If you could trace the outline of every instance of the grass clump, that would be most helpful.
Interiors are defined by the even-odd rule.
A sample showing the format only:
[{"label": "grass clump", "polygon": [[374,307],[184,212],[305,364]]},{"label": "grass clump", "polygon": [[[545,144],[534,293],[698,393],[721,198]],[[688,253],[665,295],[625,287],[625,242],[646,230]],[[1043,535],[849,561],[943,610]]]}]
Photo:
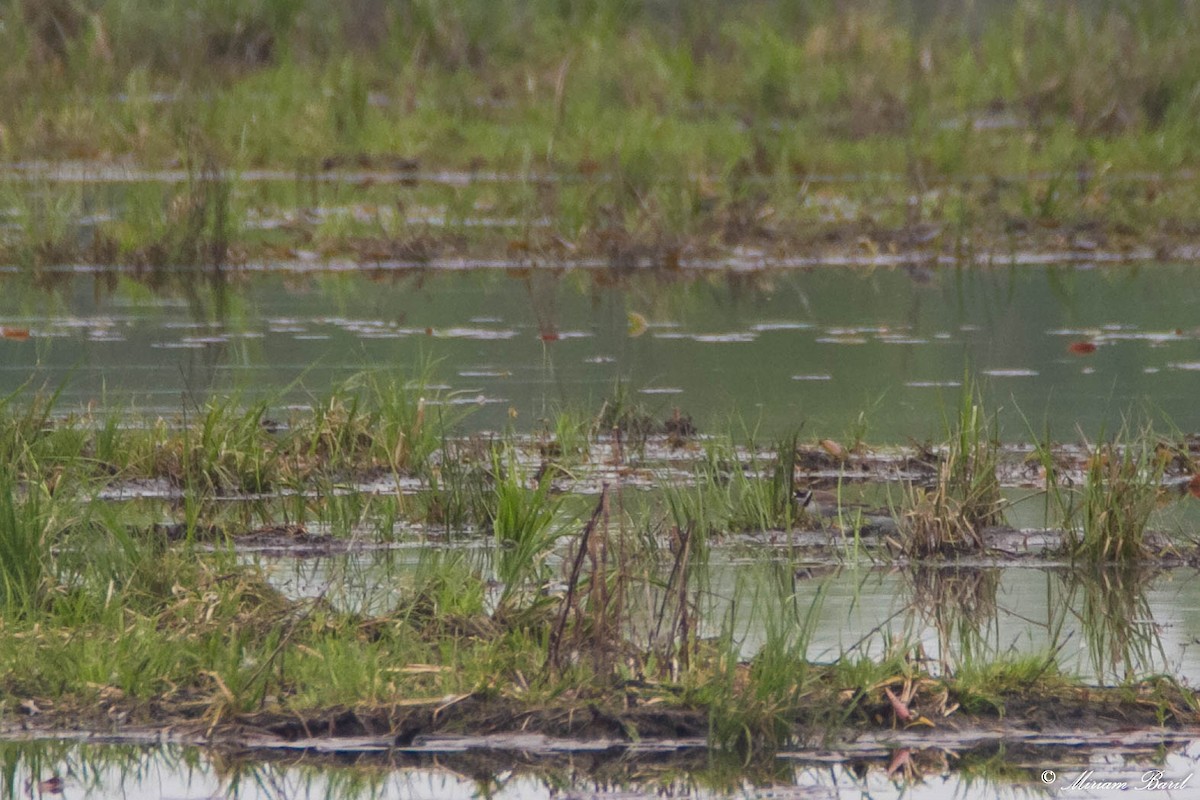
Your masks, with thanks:
[{"label": "grass clump", "polygon": [[751,455],[748,470],[735,470],[730,483],[730,508],[729,529],[738,531],[779,529],[788,530],[798,526],[811,525],[816,521],[796,501],[796,475],[798,434],[792,433],[776,442],[772,456],[765,470],[766,477],[756,477],[761,468],[753,443],[749,447]]},{"label": "grass clump", "polygon": [[1136,441],[1096,447],[1089,459],[1085,480],[1074,516],[1075,523],[1068,527],[1067,547],[1073,556],[1094,562],[1117,562],[1132,563],[1147,554],[1146,529],[1160,496],[1163,464],[1145,436]]},{"label": "grass clump", "polygon": [[959,666],[955,673],[954,696],[963,709],[971,713],[993,712],[1003,716],[1006,710],[1006,701],[1014,697],[1019,697],[1036,689],[1051,693],[1065,690],[1071,683],[1059,670],[1052,654],[987,660],[983,659],[972,659]]},{"label": "grass clump", "polygon": [[734,533],[821,528],[821,520],[804,508],[798,500],[796,479],[798,435],[793,433],[781,438],[766,457],[751,442],[743,452],[733,446],[714,441],[707,442],[705,458],[697,466],[687,484],[666,487],[665,496],[668,510],[677,528],[694,530],[706,540],[728,533]]},{"label": "grass clump", "polygon": [[291,456],[301,473],[310,467],[319,465],[326,470],[348,472],[382,468],[395,474],[410,474],[425,468],[431,455],[441,447],[446,421],[441,408],[433,409],[429,404],[437,399],[422,375],[413,380],[402,376],[389,376],[367,371],[352,378],[327,395],[314,401],[311,414],[294,419]]},{"label": "grass clump", "polygon": [[50,549],[55,537],[55,518],[41,487],[26,488],[17,482],[10,468],[0,469],[0,602],[6,614],[19,614],[41,606],[49,595],[56,582]]},{"label": "grass clump", "polygon": [[1003,503],[997,471],[999,446],[995,438],[995,419],[984,411],[969,381],[965,381],[958,412],[945,453],[938,466],[937,477],[932,487],[912,487],[902,517],[903,551],[913,559],[983,550],[982,528],[1002,522]]},{"label": "grass clump", "polygon": [[1172,450],[1159,447],[1152,431],[1146,428],[1133,437],[1124,430],[1111,441],[1099,443],[1089,449],[1084,465],[1082,484],[1073,484],[1056,461],[1049,445],[1039,444],[1035,454],[1045,475],[1048,510],[1056,515],[1064,529],[1064,548],[1071,557],[1094,563],[1134,563],[1147,554],[1147,527],[1157,507],[1162,491],[1162,480],[1172,455]]},{"label": "grass clump", "polygon": [[551,496],[552,476],[544,475],[534,488],[530,488],[524,471],[513,458],[504,459],[497,453],[492,467],[496,480],[494,488],[494,506],[490,509],[489,520],[496,547],[494,569],[497,580],[504,586],[499,601],[499,607],[511,607],[522,593],[539,588],[548,576],[546,564],[560,533],[558,516],[562,506],[562,500]]}]

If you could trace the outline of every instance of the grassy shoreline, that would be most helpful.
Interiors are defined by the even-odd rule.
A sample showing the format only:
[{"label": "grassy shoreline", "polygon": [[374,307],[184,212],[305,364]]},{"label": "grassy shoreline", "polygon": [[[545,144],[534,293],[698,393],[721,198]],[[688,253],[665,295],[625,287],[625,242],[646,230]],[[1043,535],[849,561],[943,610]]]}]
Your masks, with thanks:
[{"label": "grassy shoreline", "polygon": [[[4,149],[11,160],[139,153],[161,163],[206,140],[244,165],[281,164],[291,168],[302,159],[415,158],[446,166],[483,158],[491,168],[608,162],[665,175],[801,169],[806,172],[922,169],[929,174],[955,174],[985,151],[989,168],[1056,172],[1085,156],[1118,170],[1173,168],[1195,163],[1193,82],[1200,71],[1199,10],[1190,2],[1067,4],[1038,2],[963,10],[957,3],[920,12],[885,2],[702,4],[670,9],[653,2],[471,3],[453,11],[419,0],[396,7],[303,0],[295,2],[169,4],[150,9],[112,2],[86,10],[80,3],[17,3],[0,32],[13,56],[2,74],[4,93],[17,98],[5,127]],[[1013,119],[1035,135],[1011,135]],[[972,125],[972,116],[988,118],[992,125]]]},{"label": "grassy shoreline", "polygon": [[[1200,70],[1200,10],[1193,2],[1029,3],[963,10],[957,3],[918,11],[883,2],[694,4],[679,9],[651,2],[471,3],[452,11],[427,2],[387,5],[296,2],[169,4],[150,10],[126,3],[16,2],[0,28],[0,45],[15,55],[0,72],[0,161],[83,162],[83,172],[120,165],[177,171],[172,185],[96,191],[9,170],[0,193],[17,225],[0,234],[0,261],[30,267],[83,262],[145,270],[293,258],[348,258],[363,264],[504,253],[518,261],[598,256],[618,268],[725,256],[744,248],[822,258],[909,252],[970,263],[976,253],[1148,251],[1193,260],[1200,234],[1197,80]],[[281,172],[281,186],[268,190],[237,177],[265,167]]]}]

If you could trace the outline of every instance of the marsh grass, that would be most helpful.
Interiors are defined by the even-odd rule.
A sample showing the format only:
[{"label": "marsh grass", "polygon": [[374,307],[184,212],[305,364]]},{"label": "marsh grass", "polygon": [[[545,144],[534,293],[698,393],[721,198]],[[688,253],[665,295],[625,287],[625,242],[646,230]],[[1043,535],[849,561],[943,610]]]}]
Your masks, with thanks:
[{"label": "marsh grass", "polygon": [[161,448],[157,456],[163,460],[155,469],[176,476],[181,485],[201,494],[240,493],[260,493],[269,491],[275,486],[278,467],[267,423],[268,401],[264,400],[246,404],[242,399],[234,396],[210,399],[203,408],[197,410],[197,420],[190,425],[186,412],[183,419],[183,436],[176,440],[177,448]]},{"label": "marsh grass", "polygon": [[611,434],[619,439],[618,447],[629,447],[635,454],[643,451],[648,438],[660,430],[660,425],[644,404],[635,400],[628,385],[618,381],[609,397],[604,400],[596,417],[595,427],[600,434]]},{"label": "marsh grass", "polygon": [[559,605],[549,637],[545,667],[560,673],[569,663],[587,659],[593,672],[602,680],[612,675],[614,667],[620,662],[622,646],[629,633],[625,618],[628,613],[627,595],[633,575],[625,556],[625,541],[619,536],[610,538],[609,513],[609,488],[605,485],[596,505],[574,544],[573,551],[564,562],[565,593]]},{"label": "marsh grass", "polygon": [[1069,528],[1068,546],[1074,555],[1093,562],[1135,563],[1147,550],[1146,529],[1162,491],[1161,482],[1164,465],[1144,435],[1137,439],[1095,448],[1089,461],[1085,482],[1076,512],[1080,521]]},{"label": "marsh grass", "polygon": [[544,475],[532,489],[529,478],[511,453],[496,452],[493,457],[494,504],[489,510],[489,523],[495,542],[495,556],[493,566],[496,578],[502,585],[497,608],[510,609],[525,605],[521,598],[539,590],[550,576],[548,561],[562,532],[562,521],[559,517],[562,507],[562,500],[551,496],[552,479]]},{"label": "marsh grass", "polygon": [[45,266],[73,262],[86,247],[89,233],[81,228],[79,221],[87,212],[81,187],[65,188],[39,187],[32,190],[18,185],[4,185],[0,190],[0,195],[8,206],[16,224],[10,229],[0,232],[0,240],[7,260],[20,265],[36,274]]},{"label": "marsh grass", "polygon": [[653,618],[653,628],[648,638],[648,651],[660,665],[664,665],[670,675],[677,677],[681,669],[687,669],[699,651],[700,604],[709,587],[709,551],[704,536],[692,527],[680,528],[676,525],[670,531],[669,550],[671,554],[670,568],[661,591],[661,597]]},{"label": "marsh grass", "polygon": [[559,408],[545,424],[545,428],[538,446],[543,457],[548,461],[560,464],[565,467],[589,458],[592,442],[597,438],[601,424],[600,418],[573,408]]},{"label": "marsh grass", "polygon": [[[812,518],[796,503],[796,455],[800,434],[792,433],[776,441],[769,465],[764,471],[757,461],[757,455],[752,457],[748,469],[734,472],[731,484],[731,511],[729,525],[734,530],[764,530],[779,529],[790,530],[798,523],[812,523]],[[750,477],[761,470],[767,474],[766,478]],[[747,446],[751,453],[756,453],[752,442]]]},{"label": "marsh grass", "polygon": [[413,582],[413,590],[399,607],[399,615],[420,627],[431,625],[450,626],[455,622],[480,618],[486,614],[487,590],[480,564],[473,564],[467,554],[431,549],[422,552]]},{"label": "marsh grass", "polygon": [[[803,524],[793,503],[799,449],[795,434],[784,437],[768,452],[729,436],[705,438],[692,481],[678,480],[645,492],[622,485],[624,464],[615,464],[599,497],[578,498],[571,476],[538,451],[545,439],[454,437],[421,380],[366,375],[280,423],[265,405],[213,402],[176,421],[128,427],[85,415],[60,416],[51,402],[11,400],[3,410],[0,443],[10,461],[0,475],[0,705],[50,696],[64,713],[126,713],[143,722],[148,706],[214,726],[258,710],[297,715],[341,705],[368,713],[449,696],[621,718],[630,705],[708,714],[712,742],[749,758],[768,753],[803,732],[831,732],[844,726],[907,727],[963,708],[996,715],[1021,694],[1043,696],[1070,684],[1058,671],[1059,631],[1047,652],[1027,661],[1005,656],[994,642],[998,581],[990,570],[918,568],[908,575],[917,608],[939,631],[941,670],[905,630],[895,634],[889,621],[849,648],[814,655],[811,644],[823,619],[825,587],[810,589],[791,562],[772,553],[726,597],[714,582],[713,545],[732,530],[776,530]],[[303,601],[285,597],[220,534],[282,518],[370,544],[390,542],[398,520],[430,523],[414,575],[389,567],[359,606],[339,605],[336,587]],[[1078,607],[1092,649],[1129,686],[1160,654],[1144,601],[1145,580],[1110,576],[1098,586],[1067,585],[1062,594]],[[978,501],[973,526],[995,511],[992,423],[968,393],[938,484],[950,498]],[[175,475],[183,496],[166,502],[95,500],[113,478]],[[387,489],[376,497],[348,486],[360,477],[425,477],[431,487],[415,499]],[[1157,440],[1144,431],[1139,479],[1152,474]],[[257,498],[250,494],[271,487],[296,489],[296,497]],[[164,534],[163,518],[181,515],[187,535]],[[333,574],[343,589],[373,572]],[[1167,693],[1153,700],[1169,716],[1179,699]],[[1115,447],[1095,463],[1113,470]],[[582,414],[563,424],[577,437]],[[480,547],[455,549],[473,534]]]},{"label": "marsh grass", "polygon": [[1045,654],[991,659],[970,659],[959,666],[955,674],[956,681],[954,694],[955,700],[964,709],[973,713],[994,712],[1005,713],[1007,699],[1038,687],[1051,693],[1065,690],[1073,681],[1059,670],[1055,652]]},{"label": "marsh grass", "polygon": [[53,436],[54,427],[52,423],[55,406],[62,389],[52,392],[35,392],[32,397],[25,396],[27,387],[23,386],[3,398],[0,402],[0,454],[5,464],[20,467],[33,467],[39,464],[49,465],[59,458],[78,454],[78,442],[63,442]]},{"label": "marsh grass", "polygon": [[[763,571],[752,583],[740,584],[735,594],[750,614],[752,626],[761,631],[762,644],[748,661],[725,656],[733,666],[723,679],[715,682],[719,693],[714,699],[720,711],[712,716],[713,738],[724,747],[745,753],[748,758],[760,747],[775,748],[783,746],[794,736],[793,723],[805,703],[822,704],[815,697],[814,686],[821,682],[821,668],[815,665],[809,652],[811,641],[817,630],[824,599],[824,586],[818,587],[807,602],[803,599],[794,571],[784,563],[763,564]],[[721,637],[731,643],[740,637],[731,628]],[[731,603],[727,620],[736,619],[737,614]]]},{"label": "marsh grass", "polygon": [[493,503],[494,475],[492,468],[492,442],[479,437],[473,437],[466,440],[445,439],[427,471],[430,488],[417,494],[416,503],[419,518],[427,524],[441,528],[447,537],[486,526]]},{"label": "marsh grass", "polygon": [[425,378],[419,374],[415,379],[364,372],[350,379],[312,404],[312,413],[296,421],[293,427],[294,457],[301,470],[316,461],[334,470],[348,470],[370,466],[382,467],[394,474],[407,474],[424,467],[430,455],[441,447],[443,426],[460,417],[441,408],[427,408],[429,400],[437,399],[432,391],[427,392]]},{"label": "marsh grass", "polygon": [[[0,149],[5,160],[137,161],[182,168],[185,178],[156,197],[128,198],[14,179],[9,187],[21,223],[0,236],[0,259],[35,267],[77,262],[132,265],[153,281],[168,281],[171,268],[208,268],[315,246],[322,254],[419,261],[472,244],[489,254],[509,246],[531,259],[570,252],[603,256],[617,273],[642,265],[671,274],[688,255],[750,243],[822,249],[832,240],[856,242],[879,252],[911,245],[910,229],[924,223],[947,229],[924,244],[946,254],[1027,238],[1052,247],[1062,232],[1084,228],[1117,251],[1130,237],[1152,243],[1169,220],[1187,226],[1200,212],[1195,182],[1170,178],[1198,164],[1195,80],[1200,73],[1200,15],[1191,4],[1099,2],[1084,8],[1041,0],[1014,5],[924,10],[867,0],[794,9],[792,3],[698,4],[669,9],[657,3],[475,2],[458,9],[302,0],[286,3],[168,2],[150,11],[125,2],[84,9],[78,3],[19,1],[1,29],[0,105],[8,109]],[[337,202],[339,189],[319,189],[322,177],[387,169],[401,175],[399,200],[389,184],[363,206],[436,208],[447,224],[435,228],[372,212],[265,234],[250,227],[238,172],[267,165],[296,173],[290,210]],[[888,173],[887,185],[869,179],[845,197],[867,222],[836,220],[807,200],[818,176]],[[517,223],[490,235],[471,230],[470,218],[492,208]],[[443,169],[461,170],[467,185],[431,190],[417,176]],[[479,184],[492,170],[515,176],[502,192]],[[1148,170],[1163,173],[1151,181],[1122,177]],[[83,227],[80,218],[112,217]]]},{"label": "marsh grass", "polygon": [[2,599],[7,614],[21,614],[41,605],[54,587],[56,581],[50,549],[54,537],[53,522],[40,486],[29,490],[19,484],[9,469],[0,470],[0,577],[2,581]]},{"label": "marsh grass", "polygon": [[[60,409],[58,391],[28,391],[25,387],[0,401],[0,452],[17,482],[42,483],[50,494],[90,496],[95,491],[146,482],[183,493],[182,508],[190,530],[199,530],[203,517],[218,513],[221,499],[239,499],[243,525],[278,512],[299,525],[309,518],[305,497],[314,491],[325,497],[341,495],[356,481],[396,482],[390,517],[409,513],[412,502],[400,492],[400,481],[418,475],[428,480],[431,488],[419,498],[427,507],[430,522],[446,522],[446,505],[453,521],[481,525],[486,516],[480,496],[487,478],[485,469],[477,469],[458,457],[460,447],[449,440],[449,426],[464,418],[463,412],[442,408],[437,392],[426,391],[424,379],[390,375],[362,375],[314,400],[310,411],[280,412],[278,395],[248,399],[235,393],[184,407],[177,416],[146,416],[136,412]],[[436,461],[455,450],[442,469]],[[348,498],[336,512],[350,511]],[[344,514],[345,531],[354,527]],[[387,510],[375,502],[374,511]]]},{"label": "marsh grass", "polygon": [[729,533],[776,531],[790,531],[796,528],[815,529],[822,527],[822,522],[796,501],[796,474],[798,435],[794,433],[779,439],[768,455],[761,454],[752,441],[743,448],[749,454],[744,464],[740,450],[730,441],[706,440],[704,457],[696,466],[690,480],[681,485],[670,485],[663,487],[667,510],[677,529],[694,531],[706,540]]},{"label": "marsh grass", "polygon": [[910,487],[903,515],[903,549],[910,557],[921,558],[982,550],[982,528],[1000,523],[1003,518],[1003,505],[997,473],[999,446],[996,440],[995,417],[988,415],[979,402],[976,389],[967,379],[963,385],[956,416],[950,431],[950,440],[938,465],[937,476],[933,487]]},{"label": "marsh grass", "polygon": [[155,281],[165,281],[167,268],[181,267],[198,272],[210,271],[216,274],[230,261],[231,245],[236,239],[243,215],[232,207],[233,180],[212,153],[195,156],[188,145],[186,160],[187,179],[178,192],[156,213],[131,214],[124,217],[126,224],[149,223],[146,230],[117,229],[117,243],[136,267],[152,272]]},{"label": "marsh grass", "polygon": [[1148,426],[1131,435],[1126,426],[1112,441],[1098,443],[1089,449],[1082,486],[1073,486],[1064,479],[1048,444],[1038,444],[1035,453],[1045,477],[1048,510],[1060,521],[1065,531],[1064,549],[1074,558],[1093,563],[1135,563],[1148,552],[1146,537],[1147,527],[1163,494],[1162,481],[1171,453],[1159,447],[1157,438]]}]

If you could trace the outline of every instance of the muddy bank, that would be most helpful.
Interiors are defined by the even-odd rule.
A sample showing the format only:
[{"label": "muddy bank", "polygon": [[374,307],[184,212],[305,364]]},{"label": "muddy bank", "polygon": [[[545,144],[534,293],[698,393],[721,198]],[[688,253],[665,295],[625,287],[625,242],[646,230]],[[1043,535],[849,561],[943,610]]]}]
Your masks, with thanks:
[{"label": "muddy bank", "polygon": [[[803,579],[818,577],[830,568],[845,565],[845,550],[851,542],[874,560],[890,567],[913,566],[959,568],[1021,566],[1043,568],[1073,566],[1068,549],[1071,534],[1060,529],[1019,529],[1007,526],[992,526],[979,531],[983,547],[978,551],[940,558],[915,559],[903,554],[901,523],[893,516],[865,515],[844,526],[834,518],[825,519],[825,527],[727,534],[712,541],[717,548],[765,548],[796,556],[796,577]],[[309,531],[299,525],[266,527],[243,532],[213,528],[201,531],[196,541],[209,540],[243,553],[276,558],[319,558],[350,554],[440,547],[438,534],[410,540],[385,542],[346,538]],[[1200,545],[1180,543],[1162,534],[1148,533],[1145,541],[1146,549],[1136,565],[1143,570],[1200,567]],[[181,525],[159,526],[155,531],[179,540],[185,535]],[[444,548],[462,547],[460,543],[440,545]]]},{"label": "muddy bank", "polygon": [[[767,477],[779,449],[736,447],[720,437],[699,434],[693,426],[686,435],[660,432],[666,424],[647,417],[635,430],[592,438],[581,451],[565,455],[557,441],[528,436],[506,437],[488,432],[446,440],[446,453],[431,453],[429,463],[436,467],[476,464],[476,476],[491,479],[486,457],[488,450],[506,442],[514,446],[514,454],[540,481],[545,474],[556,491],[587,495],[598,494],[605,483],[635,488],[693,484],[697,479],[696,467],[716,466],[714,479],[728,482],[736,473],[753,478]],[[796,487],[817,492],[810,505],[819,515],[830,516],[836,511],[838,487],[863,484],[928,484],[934,480],[947,455],[946,447],[934,445],[871,447],[861,444],[849,447],[831,438],[796,444],[794,455]],[[299,475],[287,474],[291,484],[260,478],[264,491],[255,491],[227,482],[216,485],[220,501],[257,501],[300,496],[312,498],[351,494],[369,495],[416,494],[432,487],[428,475],[393,471],[381,466],[370,452],[339,462],[327,454],[313,458]],[[115,464],[91,464],[92,472],[104,482],[97,496],[109,500],[149,499],[178,500],[184,496],[188,476],[178,463],[154,462],[129,469]],[[1200,435],[1191,434],[1176,442],[1164,440],[1157,445],[1163,468],[1161,483],[1164,497],[1200,496],[1200,479],[1195,475],[1200,457]],[[996,478],[1002,488],[1045,489],[1047,475],[1036,445],[1014,443],[997,446]],[[1080,444],[1062,443],[1045,446],[1058,479],[1069,485],[1083,483],[1095,453]],[[263,436],[258,445],[273,458],[290,457],[288,437],[273,433]],[[48,424],[90,439],[98,434],[74,418]],[[712,446],[727,445],[728,458],[715,465],[706,465]],[[168,433],[169,444],[176,447],[187,432],[182,428]]]},{"label": "muddy bank", "polygon": [[[73,739],[102,742],[208,745],[241,750],[408,754],[515,751],[542,756],[566,753],[651,754],[698,750],[710,747],[713,720],[709,709],[671,699],[679,688],[633,680],[615,694],[588,702],[573,700],[538,705],[476,693],[431,700],[407,700],[385,707],[337,707],[307,712],[270,710],[199,719],[175,705],[151,703],[123,707],[118,702],[89,708],[61,708],[31,700],[7,714],[0,728],[0,739]],[[989,697],[983,709],[971,688],[951,681],[895,679],[861,696],[848,696],[832,687],[821,688],[779,715],[790,729],[783,751],[816,751],[875,756],[897,747],[959,749],[1000,744],[1102,748],[1184,743],[1200,738],[1200,697],[1192,691],[1161,679],[1118,688],[1082,686],[1039,686]],[[978,707],[968,713],[963,702]]]}]

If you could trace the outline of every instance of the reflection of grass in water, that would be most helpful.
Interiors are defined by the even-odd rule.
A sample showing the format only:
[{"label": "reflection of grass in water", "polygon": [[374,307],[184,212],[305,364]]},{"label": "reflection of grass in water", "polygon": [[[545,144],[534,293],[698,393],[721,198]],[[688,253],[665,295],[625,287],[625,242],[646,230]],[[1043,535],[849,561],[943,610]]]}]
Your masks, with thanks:
[{"label": "reflection of grass in water", "polygon": [[551,496],[553,474],[541,476],[534,488],[529,488],[529,478],[512,454],[496,454],[493,459],[494,503],[490,510],[490,526],[495,539],[496,553],[493,566],[497,580],[503,585],[500,607],[516,602],[523,593],[540,588],[547,576],[546,560],[560,535],[562,522],[559,518],[562,500]]},{"label": "reflection of grass in water", "polygon": [[[1064,625],[1071,616],[1079,621],[1094,677],[1102,681],[1110,677],[1129,683],[1169,667],[1146,593],[1155,573],[1131,565],[1123,568],[1107,568],[1100,571],[1056,570],[1062,590],[1049,592],[1046,625],[1050,643],[1047,652],[1022,659],[1035,676],[1039,670],[1058,671],[1054,663],[1067,642],[1063,637]],[[913,593],[911,608],[931,624],[938,634],[939,658],[946,673],[968,681],[976,672],[994,670],[998,659],[1006,659],[1000,648],[996,597],[1000,579],[999,571],[957,567],[935,568],[918,566],[906,572]]]},{"label": "reflection of grass in water", "polygon": [[1028,766],[1018,762],[1020,748],[1013,747],[984,745],[964,752],[957,752],[953,761],[953,774],[960,788],[959,796],[965,797],[974,796],[997,795],[1001,786],[1029,786],[1040,780],[1041,772],[1045,765],[1053,764],[1057,767],[1067,764],[1077,765],[1080,774],[1088,767],[1090,754],[1081,754],[1072,748],[1059,748],[1051,758],[1045,749],[1038,749],[1036,766]]},{"label": "reflection of grass in water", "polygon": [[911,589],[911,608],[937,631],[939,651],[937,657],[944,671],[952,673],[955,665],[997,654],[999,642],[988,643],[990,635],[999,635],[996,598],[1000,580],[1000,570],[967,567],[914,565],[904,572]]},{"label": "reflection of grass in water", "polygon": [[[761,741],[786,742],[791,735],[791,723],[809,691],[812,671],[808,650],[819,621],[824,591],[820,587],[808,603],[801,600],[794,571],[786,562],[766,561],[750,576],[740,575],[733,597],[729,599],[723,629],[717,645],[723,667],[701,692],[704,702],[714,705],[712,738],[723,747],[753,753]],[[752,629],[762,636],[762,645],[748,663],[739,659],[740,642]],[[749,612],[741,615],[739,608]]]},{"label": "reflection of grass in water", "polygon": [[1063,587],[1062,604],[1080,622],[1093,671],[1102,680],[1110,676],[1119,682],[1129,683],[1168,669],[1168,661],[1146,592],[1156,575],[1153,570],[1128,565],[1121,567],[1109,567],[1096,571],[1065,570],[1058,573]]},{"label": "reflection of grass in water", "polygon": [[294,796],[340,798],[377,798],[398,790],[423,795],[447,791],[455,782],[479,796],[491,796],[518,784],[551,792],[567,790],[598,795],[626,792],[640,796],[688,796],[704,790],[719,794],[735,794],[747,787],[796,786],[802,769],[786,761],[766,760],[749,764],[726,754],[681,753],[666,759],[609,758],[582,765],[565,763],[555,756],[504,764],[492,754],[442,755],[436,764],[420,764],[362,757],[348,763],[342,756],[281,759],[260,753],[210,753],[201,748],[165,744],[151,749],[138,746],[31,741],[0,743],[0,798],[11,800],[28,797],[25,781],[58,775],[67,777],[67,792],[76,789],[95,796],[102,792],[132,795],[167,785],[190,785],[194,792],[211,785],[221,797]]}]

